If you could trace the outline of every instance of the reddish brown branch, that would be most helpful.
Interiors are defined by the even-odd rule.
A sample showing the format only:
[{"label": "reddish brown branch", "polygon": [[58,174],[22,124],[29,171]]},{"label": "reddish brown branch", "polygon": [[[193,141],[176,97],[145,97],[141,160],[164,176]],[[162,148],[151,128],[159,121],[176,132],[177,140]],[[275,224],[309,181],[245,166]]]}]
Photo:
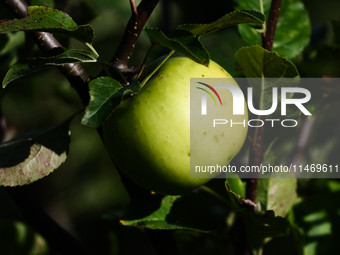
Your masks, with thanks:
[{"label": "reddish brown branch", "polygon": [[269,51],[272,51],[276,28],[278,18],[280,10],[280,8],[282,0],[272,0],[267,27],[266,33],[265,40],[263,43],[263,47]]},{"label": "reddish brown branch", "polygon": [[128,67],[128,63],[135,47],[135,45],[141,33],[146,22],[150,16],[159,1],[160,0],[143,0],[136,9],[134,0],[130,0],[131,7],[132,11],[132,15],[126,27],[124,34],[118,47],[111,61],[112,64],[124,72],[125,70],[129,71]]},{"label": "reddish brown branch", "polygon": [[[267,26],[267,30],[263,33],[262,37],[263,41],[263,48],[269,51],[272,51],[276,28],[278,18],[281,4],[282,0],[272,0]],[[256,166],[260,166],[262,159],[262,143],[264,131],[264,125],[255,129],[250,149],[249,160],[249,165]],[[256,198],[257,185],[258,181],[258,175],[248,180],[247,184],[246,197],[251,200],[255,202]],[[263,115],[260,120],[265,121],[265,117]]]}]

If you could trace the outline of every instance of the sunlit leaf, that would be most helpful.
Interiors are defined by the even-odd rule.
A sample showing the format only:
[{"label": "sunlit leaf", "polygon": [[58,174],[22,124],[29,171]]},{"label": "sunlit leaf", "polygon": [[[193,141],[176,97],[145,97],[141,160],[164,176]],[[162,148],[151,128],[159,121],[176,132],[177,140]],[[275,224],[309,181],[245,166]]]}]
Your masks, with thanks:
[{"label": "sunlit leaf", "polygon": [[27,15],[25,18],[9,20],[0,20],[0,33],[14,32],[19,31],[36,31],[55,32],[64,34],[72,37],[82,42],[91,44],[94,38],[94,31],[91,25],[82,25],[78,26],[68,14],[59,10],[46,7],[38,6],[29,6],[27,9]]},{"label": "sunlit leaf", "polygon": [[123,87],[119,82],[109,77],[100,77],[89,82],[90,103],[85,110],[85,114],[82,120],[82,124],[90,126],[95,128],[101,125],[107,118],[111,113],[121,102],[124,96],[128,94],[135,94],[139,93],[140,89],[140,82],[135,82]]},{"label": "sunlit leaf", "polygon": [[143,227],[154,229],[182,229],[202,231],[209,231],[217,228],[221,229],[225,226],[225,222],[214,215],[214,212],[209,209],[211,204],[207,198],[199,193],[190,193],[183,196],[168,196],[154,195],[148,198],[137,200],[132,200],[128,206],[127,206],[122,219],[120,223],[126,226]]}]

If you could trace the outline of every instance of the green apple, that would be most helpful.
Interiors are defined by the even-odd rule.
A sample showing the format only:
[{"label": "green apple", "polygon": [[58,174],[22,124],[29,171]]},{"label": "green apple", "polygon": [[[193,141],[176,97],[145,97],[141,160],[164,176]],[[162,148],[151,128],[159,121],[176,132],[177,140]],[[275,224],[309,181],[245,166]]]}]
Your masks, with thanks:
[{"label": "green apple", "polygon": [[[131,180],[143,188],[162,194],[184,194],[209,181],[214,175],[204,176],[204,178],[190,178],[190,159],[191,155],[190,142],[190,78],[231,78],[230,74],[215,62],[210,61],[209,67],[199,64],[184,56],[177,56],[168,59],[146,84],[138,95],[123,101],[121,105],[117,107],[104,124],[103,131],[105,145],[109,154],[120,170]],[[247,127],[239,125],[232,128],[220,127],[216,130],[210,127],[203,127],[203,132],[199,131],[205,144],[204,149],[208,150],[195,149],[196,156],[202,165],[212,158],[219,164],[228,165],[231,160],[240,150],[247,134]],[[225,89],[223,93],[228,93],[226,102],[232,109],[232,95]],[[245,114],[236,118],[248,120],[247,111],[245,106]],[[216,151],[216,153],[205,153],[208,151]],[[215,116],[220,116],[221,112],[217,112]],[[232,118],[231,111],[227,117]]]}]

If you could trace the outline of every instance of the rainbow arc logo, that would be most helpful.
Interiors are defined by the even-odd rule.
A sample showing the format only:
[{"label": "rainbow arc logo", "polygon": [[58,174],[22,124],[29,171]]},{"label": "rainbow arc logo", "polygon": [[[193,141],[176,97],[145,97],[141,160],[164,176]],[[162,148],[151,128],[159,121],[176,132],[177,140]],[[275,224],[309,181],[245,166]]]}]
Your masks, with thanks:
[{"label": "rainbow arc logo", "polygon": [[[203,85],[212,91],[217,97],[218,98],[221,105],[222,107],[222,102],[220,97],[216,90],[211,86],[207,84],[200,82],[196,82],[199,84]],[[198,89],[200,89],[206,92],[213,100],[215,104],[216,105],[217,105],[216,101],[214,97],[210,91],[204,88],[200,87],[195,87]]]}]

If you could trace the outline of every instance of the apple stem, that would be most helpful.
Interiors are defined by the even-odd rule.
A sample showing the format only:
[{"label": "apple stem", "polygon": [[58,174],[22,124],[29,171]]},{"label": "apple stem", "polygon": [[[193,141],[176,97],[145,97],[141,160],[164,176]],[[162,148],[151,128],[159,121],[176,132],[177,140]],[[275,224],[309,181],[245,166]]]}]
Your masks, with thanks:
[{"label": "apple stem", "polygon": [[145,68],[146,64],[146,63],[151,52],[156,45],[154,44],[152,44],[148,50],[146,55],[145,56],[140,70],[137,76],[136,80],[140,80],[139,79],[141,76]]},{"label": "apple stem", "polygon": [[164,59],[149,75],[145,78],[141,84],[141,88],[143,88],[143,87],[148,81],[159,69],[171,56],[175,51],[172,50]]},{"label": "apple stem", "polygon": [[[264,48],[269,51],[272,51],[276,28],[278,18],[280,10],[282,0],[272,0],[267,26],[262,26],[267,29],[262,33],[263,47]],[[262,127],[255,128],[252,141],[250,148],[249,159],[249,165],[254,166],[260,166],[263,157],[262,154],[262,144],[264,132],[264,126],[260,126]],[[246,194],[246,198],[254,202],[255,202],[256,198],[257,187],[259,175],[258,173],[252,178],[248,179],[247,182]],[[265,116],[260,116],[261,120],[265,122]]]}]

